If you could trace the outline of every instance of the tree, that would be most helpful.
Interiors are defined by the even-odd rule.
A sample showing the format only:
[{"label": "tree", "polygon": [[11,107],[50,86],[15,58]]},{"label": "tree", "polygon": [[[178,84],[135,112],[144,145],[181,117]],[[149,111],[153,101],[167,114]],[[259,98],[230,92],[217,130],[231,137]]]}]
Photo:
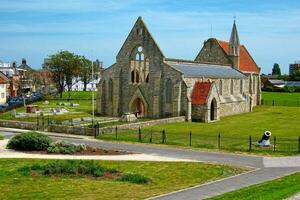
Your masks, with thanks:
[{"label": "tree", "polygon": [[71,88],[73,83],[72,82],[73,78],[77,76],[79,74],[80,68],[79,56],[72,53],[68,51],[61,51],[54,55],[50,55],[47,61],[47,63],[45,63],[47,69],[51,72],[53,80],[56,84],[57,89],[59,94],[60,94],[60,98],[62,98],[62,93],[64,92],[65,86],[67,86],[69,94],[69,100],[70,98],[70,94]]},{"label": "tree", "polygon": [[300,80],[300,70],[297,70],[293,71],[293,72],[290,76],[290,80],[295,81]]},{"label": "tree", "polygon": [[[86,91],[87,85],[93,78],[92,77],[92,62],[84,57],[85,56],[82,56],[78,59],[80,59],[80,76],[82,81],[84,85],[84,89],[82,90]],[[94,67],[93,65],[94,69],[94,73],[96,68],[95,65]]]},{"label": "tree", "polygon": [[276,63],[273,65],[272,74],[273,75],[281,75],[281,72],[280,67],[278,63]]}]

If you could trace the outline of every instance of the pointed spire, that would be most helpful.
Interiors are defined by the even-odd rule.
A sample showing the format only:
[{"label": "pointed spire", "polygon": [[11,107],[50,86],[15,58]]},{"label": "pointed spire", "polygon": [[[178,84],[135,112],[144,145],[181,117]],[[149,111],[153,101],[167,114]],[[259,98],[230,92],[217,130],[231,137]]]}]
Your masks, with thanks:
[{"label": "pointed spire", "polygon": [[235,56],[239,56],[239,48],[240,44],[237,30],[235,19],[234,20],[233,26],[232,30],[229,43],[229,55]]}]

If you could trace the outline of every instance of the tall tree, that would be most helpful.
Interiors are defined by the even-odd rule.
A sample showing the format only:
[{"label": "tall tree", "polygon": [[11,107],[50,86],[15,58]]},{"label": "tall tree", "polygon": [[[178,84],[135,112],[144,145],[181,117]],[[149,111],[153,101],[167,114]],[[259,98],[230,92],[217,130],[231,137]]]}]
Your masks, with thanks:
[{"label": "tall tree", "polygon": [[272,74],[273,75],[281,75],[281,72],[280,67],[278,63],[276,63],[273,65]]},{"label": "tall tree", "polygon": [[61,51],[56,54],[52,55],[50,55],[46,63],[45,62],[46,67],[52,74],[53,81],[56,83],[56,86],[61,98],[62,98],[62,94],[64,91],[66,85],[68,87],[69,95],[69,99],[70,97],[70,93],[72,85],[72,79],[78,75],[79,73],[79,56],[75,55],[75,54],[68,51]]},{"label": "tall tree", "polygon": [[[81,56],[80,59],[80,73],[81,71],[80,76],[82,81],[84,85],[83,91],[84,90],[85,92],[87,88],[87,84],[92,80],[93,80],[92,73],[92,62],[84,57],[85,56]],[[94,73],[96,68],[95,65],[94,67],[93,65],[94,69]]]},{"label": "tall tree", "polygon": [[293,71],[293,72],[290,76],[290,80],[295,81],[296,81],[300,80],[300,70],[297,70]]}]

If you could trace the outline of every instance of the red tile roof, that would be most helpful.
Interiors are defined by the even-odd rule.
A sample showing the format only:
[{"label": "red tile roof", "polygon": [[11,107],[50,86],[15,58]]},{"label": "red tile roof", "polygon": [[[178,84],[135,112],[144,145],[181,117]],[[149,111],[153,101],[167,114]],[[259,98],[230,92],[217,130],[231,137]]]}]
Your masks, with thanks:
[{"label": "red tile roof", "polygon": [[209,93],[212,83],[208,82],[196,82],[193,88],[192,95],[191,94],[192,104],[195,105],[204,105],[206,102],[207,97]]},{"label": "red tile roof", "polygon": [[[259,73],[260,71],[259,67],[257,65],[249,53],[244,45],[240,45],[240,71],[245,72],[252,72]],[[226,53],[228,56],[229,52],[229,43],[225,41],[222,41],[218,40],[218,42],[219,44]]]},{"label": "red tile roof", "polygon": [[3,84],[8,83],[9,79],[1,72],[0,73],[0,84]]}]

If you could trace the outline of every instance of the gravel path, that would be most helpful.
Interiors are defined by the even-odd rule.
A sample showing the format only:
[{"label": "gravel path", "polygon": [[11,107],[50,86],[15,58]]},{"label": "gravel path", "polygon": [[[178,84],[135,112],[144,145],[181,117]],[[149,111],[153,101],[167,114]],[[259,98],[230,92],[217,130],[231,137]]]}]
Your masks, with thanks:
[{"label": "gravel path", "polygon": [[95,160],[114,160],[135,161],[159,161],[176,162],[183,161],[188,162],[192,162],[192,160],[184,159],[179,159],[160,156],[147,154],[141,154],[109,155],[57,155],[49,154],[51,155],[43,154],[35,154],[19,152],[12,150],[7,149],[5,148],[8,141],[8,139],[4,139],[6,140],[0,140],[0,158],[26,158],[47,159],[74,159]]}]

